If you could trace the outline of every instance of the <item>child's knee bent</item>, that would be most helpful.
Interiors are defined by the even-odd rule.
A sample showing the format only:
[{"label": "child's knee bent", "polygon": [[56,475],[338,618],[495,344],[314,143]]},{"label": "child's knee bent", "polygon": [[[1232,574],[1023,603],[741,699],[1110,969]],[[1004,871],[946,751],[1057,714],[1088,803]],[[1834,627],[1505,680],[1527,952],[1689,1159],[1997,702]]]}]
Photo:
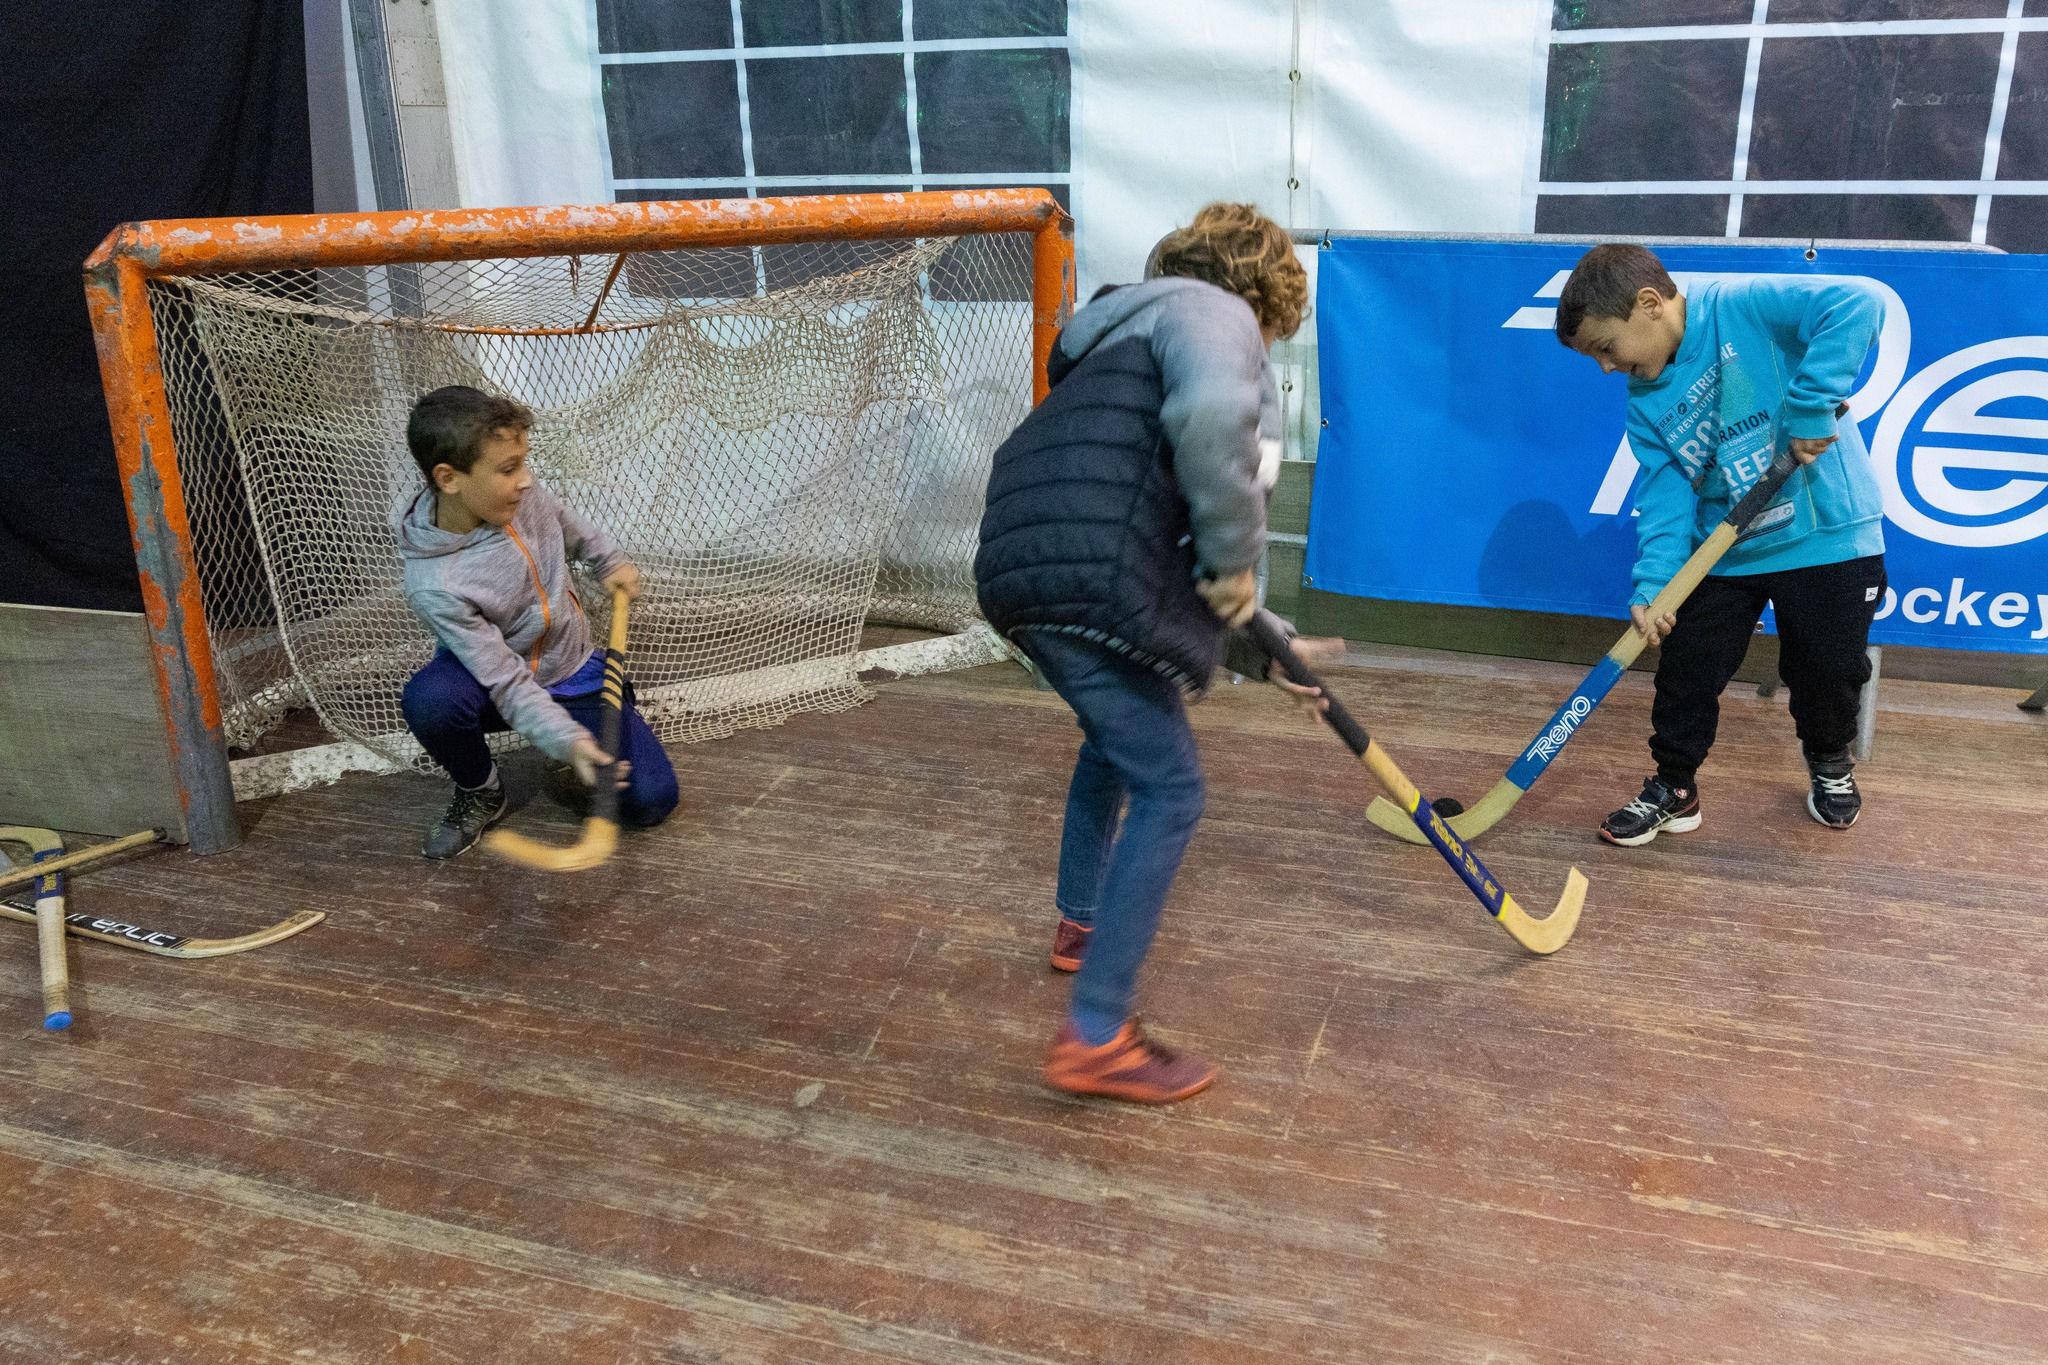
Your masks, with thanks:
[{"label": "child's knee bent", "polygon": [[620,815],[622,824],[634,827],[650,827],[662,823],[674,810],[679,802],[679,786],[673,770],[665,767],[661,772],[644,775],[637,767],[630,776],[628,789],[621,794]]},{"label": "child's knee bent", "polygon": [[429,666],[414,674],[404,686],[401,696],[401,710],[408,728],[416,733],[462,729],[477,722],[478,708],[465,705],[465,699],[436,668]]}]

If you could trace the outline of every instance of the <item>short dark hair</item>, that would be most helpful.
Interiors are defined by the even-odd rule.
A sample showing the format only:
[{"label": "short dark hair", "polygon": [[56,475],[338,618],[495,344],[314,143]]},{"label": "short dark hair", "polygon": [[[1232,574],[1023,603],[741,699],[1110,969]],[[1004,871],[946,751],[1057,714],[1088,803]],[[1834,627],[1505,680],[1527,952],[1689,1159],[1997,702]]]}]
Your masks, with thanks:
[{"label": "short dark hair", "polygon": [[524,431],[533,426],[533,412],[523,404],[506,397],[488,394],[467,385],[450,385],[429,392],[416,401],[407,424],[407,444],[421,472],[431,483],[433,468],[444,463],[460,473],[468,473],[482,453],[485,438],[501,430]]},{"label": "short dark hair", "polygon": [[1632,315],[1639,291],[1648,286],[1667,299],[1677,296],[1677,286],[1657,256],[1640,244],[1610,243],[1591,248],[1576,264],[1562,291],[1556,308],[1555,327],[1559,341],[1569,348],[1586,316],[1626,319]]}]

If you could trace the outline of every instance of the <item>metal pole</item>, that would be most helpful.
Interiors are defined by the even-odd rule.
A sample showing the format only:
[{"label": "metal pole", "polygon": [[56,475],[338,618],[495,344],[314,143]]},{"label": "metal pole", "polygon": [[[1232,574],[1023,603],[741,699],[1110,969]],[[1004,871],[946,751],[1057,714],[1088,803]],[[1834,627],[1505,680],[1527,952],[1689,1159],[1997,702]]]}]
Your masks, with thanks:
[{"label": "metal pole", "polygon": [[209,639],[143,268],[135,259],[97,259],[87,270],[86,289],[150,637],[151,655],[185,827],[184,836],[196,853],[212,853],[234,847],[240,840]]}]

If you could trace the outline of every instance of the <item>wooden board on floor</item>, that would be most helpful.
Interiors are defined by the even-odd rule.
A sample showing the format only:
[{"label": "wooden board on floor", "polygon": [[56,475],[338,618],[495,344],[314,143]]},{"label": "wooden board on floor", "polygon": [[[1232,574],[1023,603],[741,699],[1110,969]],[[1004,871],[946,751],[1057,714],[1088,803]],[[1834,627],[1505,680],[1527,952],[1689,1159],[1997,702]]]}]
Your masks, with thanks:
[{"label": "wooden board on floor", "polygon": [[146,624],[141,614],[0,604],[0,822],[113,835],[162,826],[182,841],[184,831],[149,654]]},{"label": "wooden board on floor", "polygon": [[[1144,981],[1156,1030],[1222,1065],[1214,1091],[1167,1111],[1061,1099],[1036,1077],[1070,983],[1046,970],[1060,810],[1077,733],[1060,701],[999,666],[885,684],[869,706],[675,751],[685,801],[668,826],[627,835],[611,863],[573,878],[413,854],[446,793],[425,777],[360,778],[253,810],[244,846],[204,860],[175,851],[75,879],[76,908],[223,935],[312,908],[329,919],[295,940],[240,957],[188,964],[74,943],[75,1028],[38,1037],[32,933],[0,960],[0,1012],[17,1030],[0,1060],[0,1181],[9,1192],[0,1358],[118,1362],[926,1362],[930,1365],[1472,1365],[1789,1365],[2039,1365],[2048,1322],[2048,951],[2039,927],[2048,734],[2004,693],[1905,682],[1885,688],[1885,764],[1868,768],[1864,822],[1845,834],[1812,823],[1784,702],[1729,694],[1697,834],[1618,851],[1591,832],[1641,781],[1650,680],[1629,676],[1483,849],[1518,896],[1544,903],[1575,861],[1593,877],[1580,935],[1554,959],[1524,956],[1437,860],[1366,825],[1367,778],[1336,741],[1260,686],[1224,687],[1196,712],[1211,794]],[[1576,667],[1377,649],[1327,671],[1353,709],[1428,791],[1475,798],[1578,679]],[[513,818],[525,831],[566,840],[574,818],[541,799]]]}]

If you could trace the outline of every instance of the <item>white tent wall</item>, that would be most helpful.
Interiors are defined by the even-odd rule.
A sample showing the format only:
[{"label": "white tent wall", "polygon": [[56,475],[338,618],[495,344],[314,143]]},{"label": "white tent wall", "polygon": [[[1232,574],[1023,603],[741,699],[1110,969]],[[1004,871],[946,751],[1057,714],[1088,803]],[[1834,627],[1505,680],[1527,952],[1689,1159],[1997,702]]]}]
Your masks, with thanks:
[{"label": "white tent wall", "polygon": [[435,10],[460,206],[474,207],[611,202],[613,197],[601,99],[596,22],[592,0],[438,0]]},{"label": "white tent wall", "polygon": [[[1533,223],[1549,0],[1377,0],[1369,5],[1330,0],[1088,0],[1069,6],[1071,194],[1081,298],[1105,283],[1136,278],[1152,242],[1202,204],[1222,197],[1253,202],[1290,226],[1473,232],[1525,232]],[[598,33],[593,0],[439,0],[436,9],[457,195],[464,206],[608,201],[615,197],[601,88]],[[1276,352],[1289,402],[1289,455],[1303,458],[1314,450],[1313,328]]]},{"label": "white tent wall", "polygon": [[[1135,276],[1156,236],[1206,201],[1246,199],[1294,226],[1486,232],[1528,230],[1533,204],[1531,149],[1539,144],[1548,0],[1376,0],[1368,5],[1332,0],[1088,0],[1070,5],[1072,183],[1081,289]],[[608,201],[613,197],[600,91],[596,23],[591,0],[439,0],[435,7],[458,193],[463,206]]]},{"label": "white tent wall", "polygon": [[1294,226],[1432,232],[1511,233],[1531,230],[1543,126],[1543,96],[1551,0],[1380,0],[1379,4],[1326,0],[1315,6],[1315,28],[1303,41],[1312,95],[1306,209]]},{"label": "white tent wall", "polygon": [[1155,238],[1204,203],[1219,198],[1249,200],[1292,226],[1475,232],[1527,231],[1534,211],[1531,148],[1539,144],[1547,0],[1381,0],[1371,4],[1305,0],[1276,16],[1271,0],[1108,0],[1074,8],[1075,209],[1081,287],[1135,277]]}]

